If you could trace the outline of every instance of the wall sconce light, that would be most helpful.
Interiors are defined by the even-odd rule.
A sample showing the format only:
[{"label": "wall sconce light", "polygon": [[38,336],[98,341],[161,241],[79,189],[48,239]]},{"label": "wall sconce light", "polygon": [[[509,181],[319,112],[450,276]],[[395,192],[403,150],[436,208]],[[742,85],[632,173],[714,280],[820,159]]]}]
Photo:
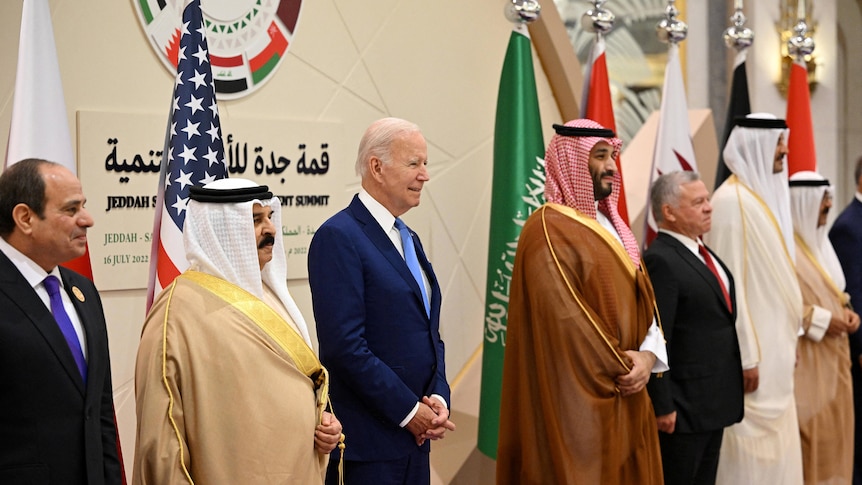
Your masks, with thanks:
[{"label": "wall sconce light", "polygon": [[814,42],[812,36],[816,30],[816,25],[812,23],[811,8],[806,8],[805,0],[780,0],[780,20],[776,25],[780,39],[781,65],[781,79],[776,85],[782,96],[786,98],[789,84],[790,69],[794,61],[794,54],[793,50],[797,50],[803,57],[807,68],[809,89],[812,94],[815,90],[817,85],[816,74],[816,59],[812,52],[814,48]]}]

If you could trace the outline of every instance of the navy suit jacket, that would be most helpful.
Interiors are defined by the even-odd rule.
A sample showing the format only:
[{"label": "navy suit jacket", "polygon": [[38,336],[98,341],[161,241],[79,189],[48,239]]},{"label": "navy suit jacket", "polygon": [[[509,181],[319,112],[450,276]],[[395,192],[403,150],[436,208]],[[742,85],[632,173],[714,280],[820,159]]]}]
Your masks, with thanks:
[{"label": "navy suit jacket", "polygon": [[[856,312],[862,312],[862,202],[855,198],[851,202],[838,217],[830,230],[829,235],[830,240],[840,261],[846,280],[846,291],[851,297],[850,302]],[[858,331],[849,335],[851,353],[854,368],[858,367],[858,358],[862,351],[862,332]]]},{"label": "navy suit jacket", "polygon": [[647,387],[657,416],[677,411],[676,434],[718,430],[741,420],[743,416],[743,379],[739,345],[735,327],[736,313],[735,289],[731,272],[718,257],[710,251],[713,257],[723,268],[729,279],[729,291],[734,310],[728,309],[718,281],[706,265],[677,239],[661,232],[643,255],[653,285],[662,326],[667,345],[670,370],[662,375],[652,374]]},{"label": "navy suit jacket", "polygon": [[[0,398],[0,483],[7,485],[23,484],[112,485],[121,483],[120,465],[118,461],[111,378],[106,326],[100,298],[92,282],[77,273],[60,268],[63,284],[77,311],[86,335],[88,362],[88,380],[85,387],[71,352],[60,329],[46,306],[6,255],[0,252]],[[70,292],[73,287],[79,288],[84,298],[83,303]]]},{"label": "navy suit jacket", "polygon": [[[403,457],[416,445],[413,435],[399,424],[423,397],[438,394],[450,403],[450,391],[445,375],[444,346],[439,334],[441,292],[434,272],[425,255],[419,237],[411,231],[419,261],[430,283],[430,319],[426,314],[420,288],[397,249],[358,197],[354,196],[349,206],[332,217],[318,229],[311,243],[308,258],[309,280],[322,362],[330,371],[332,408],[343,425],[346,438],[345,460],[384,461]],[[421,449],[428,451],[430,447],[427,441]]]}]

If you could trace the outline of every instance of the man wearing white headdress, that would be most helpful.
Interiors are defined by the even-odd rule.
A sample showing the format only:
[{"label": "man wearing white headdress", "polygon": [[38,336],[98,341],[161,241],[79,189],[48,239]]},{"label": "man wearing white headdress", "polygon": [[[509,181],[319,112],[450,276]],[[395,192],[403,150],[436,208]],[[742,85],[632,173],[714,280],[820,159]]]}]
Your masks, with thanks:
[{"label": "man wearing white headdress", "polygon": [[804,338],[799,338],[798,353],[799,358],[795,373],[795,390],[802,445],[804,478],[807,485],[848,484],[852,481],[853,464],[854,420],[851,369],[848,334],[855,332],[859,325],[859,316],[849,308],[849,299],[845,291],[845,279],[842,268],[827,234],[827,214],[832,205],[832,191],[827,180],[815,172],[801,171],[790,176],[791,211],[794,225],[796,249],[796,270],[804,302]]},{"label": "man wearing white headdress", "polygon": [[285,256],[280,232],[281,220],[279,199],[264,187],[244,179],[224,179],[191,190],[184,231],[185,249],[190,268],[158,295],[145,322],[136,367],[137,435],[133,484],[223,484],[322,483],[327,454],[343,440],[340,422],[324,410],[328,397],[328,375],[314,354],[305,321],[287,289]]},{"label": "man wearing white headdress", "polygon": [[744,417],[741,422],[726,428],[721,448],[717,477],[717,484],[750,485],[775,484],[794,485],[803,484],[801,449],[793,382],[797,342],[802,320],[802,300],[794,266],[795,249],[785,166],[787,130],[785,122],[770,115],[757,114],[737,119],[723,152],[726,164],[733,174],[714,192],[713,199],[712,229],[705,237],[706,242],[728,266],[736,281],[737,320],[736,325],[742,362],[744,386]]}]

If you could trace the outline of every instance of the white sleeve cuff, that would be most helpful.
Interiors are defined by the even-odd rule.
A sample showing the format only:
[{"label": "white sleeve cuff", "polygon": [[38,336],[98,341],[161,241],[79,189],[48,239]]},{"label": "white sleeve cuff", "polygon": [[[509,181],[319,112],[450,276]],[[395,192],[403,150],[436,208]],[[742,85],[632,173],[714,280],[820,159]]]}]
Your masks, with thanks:
[{"label": "white sleeve cuff", "polygon": [[411,411],[402,421],[399,425],[402,429],[403,428],[411,421],[418,411],[419,407],[419,402],[417,402]]},{"label": "white sleeve cuff", "polygon": [[639,348],[640,351],[650,351],[656,356],[656,360],[651,372],[654,373],[664,372],[669,370],[667,352],[664,337],[657,325],[654,319],[644,339]]},{"label": "white sleeve cuff", "polygon": [[441,395],[437,394],[433,394],[429,397],[434,398],[435,398],[440,401],[447,410],[448,410],[449,407],[447,401]]},{"label": "white sleeve cuff", "polygon": [[832,319],[832,313],[824,308],[815,305],[811,305],[813,310],[810,324],[805,336],[812,341],[819,342],[823,339]]}]

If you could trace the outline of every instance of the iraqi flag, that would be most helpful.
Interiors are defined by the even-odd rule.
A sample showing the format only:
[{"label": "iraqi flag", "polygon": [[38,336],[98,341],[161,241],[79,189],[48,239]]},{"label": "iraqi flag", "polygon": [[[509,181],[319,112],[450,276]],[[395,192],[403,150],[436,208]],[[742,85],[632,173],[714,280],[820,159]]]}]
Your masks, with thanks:
[{"label": "iraqi flag", "polygon": [[[58,163],[77,175],[76,163],[72,147],[49,6],[47,0],[24,0],[19,41],[18,61],[11,123],[4,166],[10,166],[19,161],[34,158]],[[93,280],[88,249],[83,255],[62,265]]]},{"label": "iraqi flag", "polygon": [[[691,138],[687,104],[679,56],[679,49],[678,45],[671,43],[669,47],[667,64],[663,89],[660,118],[653,158],[650,184],[660,175],[675,171],[697,171],[693,146]],[[646,207],[647,211],[646,246],[657,236],[657,226],[651,212],[649,196]]]},{"label": "iraqi flag", "polygon": [[723,151],[734,125],[735,118],[744,117],[751,113],[746,67],[747,49],[743,49],[736,54],[730,92],[730,98],[727,111],[722,140],[719,153],[714,187],[717,189],[731,174],[730,170],[725,163],[723,155]]},{"label": "iraqi flag", "polygon": [[808,73],[804,59],[800,58],[791,64],[786,117],[786,122],[789,129],[788,152],[787,158],[788,168],[788,176],[800,171],[816,171],[816,154],[811,113],[810,96],[808,81]]},{"label": "iraqi flag", "polygon": [[189,266],[184,250],[182,233],[189,196],[189,187],[202,185],[227,176],[219,117],[201,9],[199,0],[186,0],[180,32],[177,71],[168,121],[157,195],[147,299],[147,311],[151,306],[155,296]]},{"label": "iraqi flag", "polygon": [[[606,60],[606,50],[604,38],[601,34],[597,34],[592,49],[585,77],[589,80],[584,85],[582,117],[595,121],[603,126],[616,132],[615,122],[608,70]],[[622,169],[621,154],[616,158],[616,165],[620,175],[620,195],[618,203],[618,211],[624,221],[629,224],[628,214],[624,187],[622,183]]]}]

